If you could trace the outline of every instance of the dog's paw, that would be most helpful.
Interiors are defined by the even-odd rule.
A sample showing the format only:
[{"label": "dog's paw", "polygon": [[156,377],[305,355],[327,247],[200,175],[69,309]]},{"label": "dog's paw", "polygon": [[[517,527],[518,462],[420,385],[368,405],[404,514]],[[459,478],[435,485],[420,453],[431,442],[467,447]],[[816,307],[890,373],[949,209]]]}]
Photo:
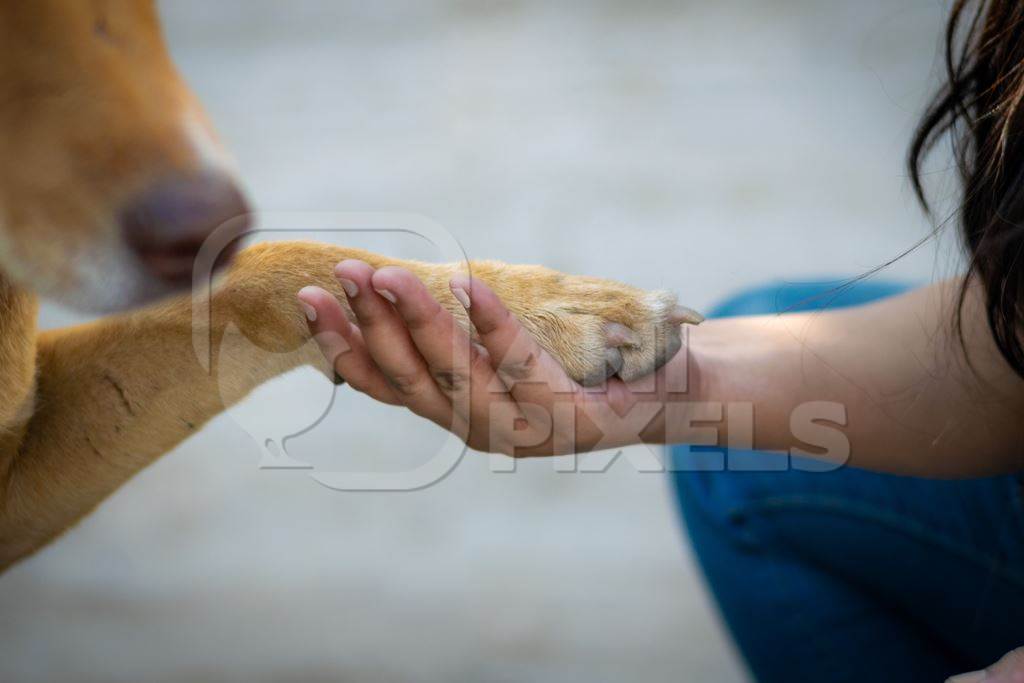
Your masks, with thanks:
[{"label": "dog's paw", "polygon": [[618,376],[627,382],[653,372],[674,356],[681,346],[681,324],[699,324],[704,318],[691,309],[678,305],[675,295],[665,291],[646,291],[611,281],[589,277],[572,276],[533,266],[513,266],[504,268],[494,287],[509,308],[545,349],[554,356],[573,379],[585,385],[599,384],[609,377]]}]

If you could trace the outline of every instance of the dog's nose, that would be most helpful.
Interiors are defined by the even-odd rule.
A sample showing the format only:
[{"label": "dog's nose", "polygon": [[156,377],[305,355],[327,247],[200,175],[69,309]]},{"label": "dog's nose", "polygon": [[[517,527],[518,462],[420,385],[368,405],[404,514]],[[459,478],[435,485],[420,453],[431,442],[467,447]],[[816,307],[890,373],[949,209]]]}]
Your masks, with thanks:
[{"label": "dog's nose", "polygon": [[[194,267],[216,268],[227,262],[237,249],[238,238],[250,228],[251,222],[248,205],[242,193],[228,177],[213,173],[163,179],[131,202],[121,213],[120,220],[124,238],[150,272],[165,282],[180,286],[190,283]],[[196,263],[201,247],[215,233],[210,250],[203,252],[212,261],[208,264]]]}]

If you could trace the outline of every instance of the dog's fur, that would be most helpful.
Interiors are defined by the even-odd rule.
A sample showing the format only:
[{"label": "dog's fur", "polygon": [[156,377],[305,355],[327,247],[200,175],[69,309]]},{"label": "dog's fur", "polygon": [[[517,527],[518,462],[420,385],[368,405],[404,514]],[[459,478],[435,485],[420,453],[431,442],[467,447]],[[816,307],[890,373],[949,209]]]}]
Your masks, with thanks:
[{"label": "dog's fur", "polygon": [[[397,262],[373,254],[312,243],[268,243],[249,248],[238,256],[211,298],[208,335],[214,344],[231,350],[231,369],[216,363],[206,370],[194,353],[192,301],[182,297],[77,327],[39,333],[36,326],[38,294],[92,309],[123,310],[169,295],[125,247],[116,219],[121,205],[170,170],[231,172],[199,106],[178,75],[166,53],[155,9],[151,0],[34,0],[0,3],[0,209],[0,569],[29,554],[69,527],[140,469],[202,427],[204,423],[265,380],[303,362],[331,371],[308,339],[307,325],[294,296],[301,287],[315,284],[342,295],[331,275],[334,263],[356,257],[376,266]],[[578,380],[604,370],[610,321],[629,327],[622,376],[646,374],[660,362],[656,349],[680,322],[673,298],[602,280],[567,276],[539,267],[476,262],[472,274],[488,282],[536,337]],[[453,312],[465,319],[447,287],[456,266],[405,262]],[[260,362],[237,356],[261,349],[301,349],[301,354],[260,355]]]}]

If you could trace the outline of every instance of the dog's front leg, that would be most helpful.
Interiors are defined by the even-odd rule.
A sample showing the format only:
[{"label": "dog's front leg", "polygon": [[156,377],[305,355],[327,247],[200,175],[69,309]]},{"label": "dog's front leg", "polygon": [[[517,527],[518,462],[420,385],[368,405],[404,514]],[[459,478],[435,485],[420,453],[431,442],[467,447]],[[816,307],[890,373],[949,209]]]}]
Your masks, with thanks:
[{"label": "dog's front leg", "polygon": [[[264,381],[301,364],[314,364],[333,377],[310,338],[296,294],[305,285],[319,285],[345,300],[331,272],[335,263],[356,257],[374,266],[403,265],[421,277],[435,296],[464,321],[465,314],[448,289],[448,280],[463,266],[395,261],[366,252],[313,243],[266,243],[242,252],[200,316],[193,316],[193,300],[185,298],[122,316],[41,335],[36,346],[36,375],[32,415],[0,433],[0,568],[10,565],[71,526],[132,475],[199,429],[203,424]],[[673,307],[675,298],[593,278],[569,276],[536,266],[515,266],[492,262],[474,262],[471,271],[490,285],[524,324],[578,381],[608,372],[608,349],[614,347],[618,355],[614,370],[626,378],[650,372],[679,346],[679,322],[690,317],[687,310]],[[200,361],[193,343],[196,334],[210,342],[209,365]]]},{"label": "dog's front leg", "polygon": [[[303,285],[316,284],[341,294],[331,274],[333,265],[343,257],[374,258],[367,253],[318,245],[293,246],[272,244],[244,251],[214,294],[207,314],[194,325],[192,299],[182,297],[158,306],[80,326],[43,333],[35,343],[36,374],[34,399],[27,421],[10,420],[0,431],[0,569],[34,551],[80,519],[136,472],[201,428],[206,422],[266,380],[303,363],[323,365],[322,357],[308,338],[307,325],[294,295]],[[193,344],[194,333],[212,342],[211,366],[201,363]]]}]

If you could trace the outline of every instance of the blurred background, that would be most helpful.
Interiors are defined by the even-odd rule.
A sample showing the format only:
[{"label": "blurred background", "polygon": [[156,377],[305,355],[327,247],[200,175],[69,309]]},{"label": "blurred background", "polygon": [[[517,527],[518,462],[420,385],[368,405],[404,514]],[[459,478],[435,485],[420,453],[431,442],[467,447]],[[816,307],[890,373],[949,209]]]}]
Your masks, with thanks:
[{"label": "blurred background", "polygon": [[[234,154],[255,205],[264,211],[404,211],[430,217],[457,239],[470,257],[530,262],[676,292],[698,310],[749,284],[860,274],[899,255],[931,230],[910,195],[902,158],[916,118],[936,81],[934,64],[946,3],[932,0],[837,2],[793,0],[526,2],[512,1],[169,0],[161,5],[172,52]],[[667,477],[597,454],[600,472],[558,472],[552,461],[519,462],[515,473],[497,472],[488,456],[469,453],[447,477],[422,491],[399,493],[334,492],[313,482],[308,471],[259,470],[261,441],[296,432],[325,410],[332,390],[309,370],[273,382],[142,473],[64,538],[0,577],[0,681],[437,681],[743,681],[746,677],[722,632],[679,528]],[[400,471],[430,456],[445,439],[439,431],[395,409],[373,404],[342,388],[320,425],[287,443],[290,454],[321,469]],[[883,277],[921,282],[951,274],[958,265],[953,240],[940,237],[888,268]],[[401,256],[431,257],[429,245],[405,235],[365,234],[350,241]],[[54,327],[80,318],[47,305],[43,324]]]}]

